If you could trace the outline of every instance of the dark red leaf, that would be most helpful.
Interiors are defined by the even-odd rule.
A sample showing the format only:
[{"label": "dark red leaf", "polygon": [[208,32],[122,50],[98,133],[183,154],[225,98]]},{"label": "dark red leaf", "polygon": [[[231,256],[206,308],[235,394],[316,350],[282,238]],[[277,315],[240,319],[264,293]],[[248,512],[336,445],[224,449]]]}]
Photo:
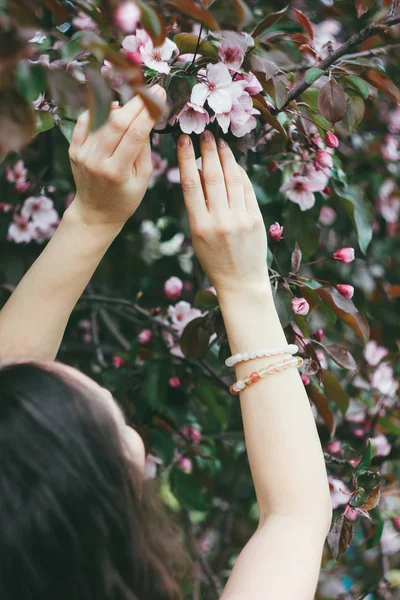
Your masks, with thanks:
[{"label": "dark red leaf", "polygon": [[87,77],[88,91],[88,103],[90,114],[90,130],[93,131],[101,127],[107,120],[110,112],[112,99],[112,91],[106,80],[99,71],[93,68],[87,68],[85,72]]},{"label": "dark red leaf", "polygon": [[165,39],[166,35],[166,28],[164,20],[160,14],[150,6],[146,0],[135,0],[141,11],[141,23],[143,27],[149,34],[153,41],[155,46],[161,46]]},{"label": "dark red leaf", "polygon": [[334,416],[329,406],[329,402],[327,397],[323,393],[319,392],[317,388],[310,384],[307,388],[308,395],[314,404],[317,410],[319,415],[322,419],[332,434],[334,427]]},{"label": "dark red leaf", "polygon": [[233,5],[237,19],[238,27],[240,30],[244,27],[249,25],[254,19],[253,13],[252,12],[244,1],[245,0],[233,0]]},{"label": "dark red leaf", "polygon": [[346,101],[346,96],[342,88],[332,79],[321,88],[318,98],[318,107],[320,112],[329,122],[333,124],[342,119],[346,111],[347,104]]},{"label": "dark red leaf", "polygon": [[343,513],[335,522],[328,535],[328,542],[334,558],[337,560],[340,556],[346,552],[352,541],[353,537],[353,527],[351,523]]},{"label": "dark red leaf", "polygon": [[312,25],[308,18],[304,13],[297,9],[294,9],[295,14],[297,18],[297,19],[303,28],[307,33],[310,40],[313,40],[314,36]]},{"label": "dark red leaf", "polygon": [[54,14],[57,25],[64,23],[69,17],[69,12],[65,5],[58,0],[44,0],[45,6]]},{"label": "dark red leaf", "polygon": [[208,348],[210,338],[213,332],[214,327],[211,327],[210,320],[206,317],[198,317],[189,322],[183,331],[180,341],[180,347],[185,357],[190,358],[199,358],[204,355]]},{"label": "dark red leaf", "polygon": [[251,34],[253,38],[257,37],[263,33],[263,32],[274,24],[278,22],[287,11],[289,6],[286,6],[285,8],[277,12],[271,13],[264,18],[255,28]]},{"label": "dark red leaf", "polygon": [[275,116],[271,114],[268,106],[262,94],[258,94],[257,96],[253,97],[253,107],[260,111],[262,118],[272,127],[278,131],[283,135],[286,136],[286,132],[285,130],[279,121]]},{"label": "dark red leaf", "polygon": [[166,106],[164,102],[159,98],[152,93],[150,88],[144,86],[136,87],[136,92],[143,100],[150,114],[155,121],[157,121],[162,118],[166,110]]},{"label": "dark red leaf", "polygon": [[329,344],[324,347],[333,360],[340,366],[347,369],[352,370],[357,370],[357,365],[355,360],[348,350],[344,347],[337,344]]},{"label": "dark red leaf", "polygon": [[48,70],[48,82],[50,89],[50,98],[55,104],[67,106],[74,111],[87,106],[86,89],[84,85],[78,82],[69,72],[62,70]]},{"label": "dark red leaf", "polygon": [[400,90],[388,76],[382,72],[371,69],[362,74],[362,77],[366,79],[369,83],[375,87],[398,104],[400,101]]},{"label": "dark red leaf", "polygon": [[182,13],[196,20],[200,21],[209,29],[214,30],[218,30],[219,26],[214,17],[209,11],[201,7],[196,3],[192,0],[167,0],[167,4],[171,5],[178,9]]},{"label": "dark red leaf", "polygon": [[0,17],[0,66],[2,71],[12,67],[14,63],[21,59],[30,57],[35,51],[35,47],[34,44],[28,44],[29,40],[34,36],[35,32],[34,30],[20,28],[17,22],[13,19],[6,17]]},{"label": "dark red leaf", "polygon": [[381,494],[380,489],[380,482],[376,487],[374,487],[367,499],[361,506],[360,508],[367,511],[372,509],[379,505],[380,497]]},{"label": "dark red leaf", "polygon": [[292,254],[291,259],[291,269],[292,273],[296,273],[298,272],[301,265],[302,255],[302,253],[297,241],[296,242],[295,249]]},{"label": "dark red leaf", "polygon": [[0,157],[2,158],[10,152],[18,150],[27,144],[31,140],[35,133],[36,127],[36,122],[33,110],[31,104],[26,101],[19,91],[10,88],[0,89]]},{"label": "dark red leaf", "polygon": [[375,0],[355,0],[355,5],[357,10],[357,14],[359,18],[365,14],[372,6],[375,2]]},{"label": "dark red leaf", "polygon": [[315,290],[318,295],[325,304],[348,326],[353,330],[364,343],[368,341],[370,333],[370,328],[363,314],[359,312],[351,300],[342,296],[334,287],[331,286],[327,287],[322,287]]},{"label": "dark red leaf", "polygon": [[339,408],[344,415],[348,408],[350,399],[347,394],[342,387],[339,380],[335,374],[330,371],[325,370],[323,373],[323,383],[325,392],[330,399],[334,401]]}]

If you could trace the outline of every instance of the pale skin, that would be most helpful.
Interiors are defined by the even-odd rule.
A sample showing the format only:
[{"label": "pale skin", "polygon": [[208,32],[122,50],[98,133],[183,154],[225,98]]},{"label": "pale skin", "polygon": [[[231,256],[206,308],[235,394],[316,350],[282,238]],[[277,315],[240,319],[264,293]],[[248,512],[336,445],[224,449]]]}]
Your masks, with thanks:
[{"label": "pale skin", "polygon": [[[39,258],[22,280],[0,314],[0,358],[18,360],[30,358],[48,362],[55,359],[71,312],[104,254],[128,218],[135,212],[145,193],[152,172],[149,135],[154,123],[140,99],[135,98],[122,108],[114,109],[108,123],[95,133],[88,133],[89,116],[84,113],[75,129],[70,154],[77,190],[76,198],[63,216],[60,226]],[[317,583],[323,546],[331,524],[332,510],[324,459],[309,401],[297,369],[290,369],[265,379],[243,391],[240,398],[246,443],[260,514],[258,529],[240,554],[220,600],[313,600]],[[201,141],[203,168],[201,178],[196,166],[193,147],[188,136],[181,136],[178,145],[178,158],[185,201],[196,255],[217,292],[232,352],[237,353],[285,344],[286,340],[275,309],[266,263],[267,238],[263,221],[250,181],[226,144],[217,145],[212,135],[203,135]],[[69,367],[46,362],[47,368],[62,369],[86,385],[95,386],[100,402],[110,403],[110,418],[121,418],[109,393]],[[144,460],[143,444],[136,433],[122,424],[121,430],[133,459],[142,468]],[[272,357],[251,361],[252,372],[276,359]],[[249,375],[249,363],[236,366],[237,378]],[[156,91],[162,99],[163,90]]]}]

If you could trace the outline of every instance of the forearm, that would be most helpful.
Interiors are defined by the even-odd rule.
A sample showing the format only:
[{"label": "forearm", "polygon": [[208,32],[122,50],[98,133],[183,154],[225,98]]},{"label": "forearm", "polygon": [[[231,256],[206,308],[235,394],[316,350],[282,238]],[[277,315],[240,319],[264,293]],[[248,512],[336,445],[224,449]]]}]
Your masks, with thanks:
[{"label": "forearm", "polygon": [[52,361],[57,353],[71,312],[94,272],[104,254],[119,231],[105,226],[89,226],[82,223],[71,206],[66,212],[54,236],[31,268],[23,278],[0,313],[0,358],[11,357],[33,357]]},{"label": "forearm", "polygon": [[[261,522],[270,514],[280,514],[286,516],[303,515],[307,518],[314,510],[316,518],[329,519],[330,509],[330,496],[324,459],[314,419],[306,392],[297,369],[292,368],[270,376],[245,389],[240,396],[247,450],[259,505]],[[261,284],[256,290],[246,290],[219,295],[220,303],[232,353],[244,352],[267,347],[284,346],[287,342],[275,308],[269,283]],[[278,361],[277,356],[244,362],[236,366],[237,379],[242,378],[271,362]]]}]

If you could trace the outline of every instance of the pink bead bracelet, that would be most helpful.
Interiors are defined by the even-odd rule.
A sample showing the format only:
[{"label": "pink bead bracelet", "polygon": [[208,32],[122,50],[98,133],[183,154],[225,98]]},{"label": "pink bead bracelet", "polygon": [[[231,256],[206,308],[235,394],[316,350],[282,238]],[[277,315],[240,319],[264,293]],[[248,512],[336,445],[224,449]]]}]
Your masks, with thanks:
[{"label": "pink bead bracelet", "polygon": [[263,378],[267,377],[267,376],[286,369],[295,367],[298,368],[303,364],[303,359],[300,357],[292,357],[279,362],[273,363],[268,365],[257,372],[257,371],[252,372],[248,377],[239,380],[229,388],[232,395],[238,395],[242,390]]}]

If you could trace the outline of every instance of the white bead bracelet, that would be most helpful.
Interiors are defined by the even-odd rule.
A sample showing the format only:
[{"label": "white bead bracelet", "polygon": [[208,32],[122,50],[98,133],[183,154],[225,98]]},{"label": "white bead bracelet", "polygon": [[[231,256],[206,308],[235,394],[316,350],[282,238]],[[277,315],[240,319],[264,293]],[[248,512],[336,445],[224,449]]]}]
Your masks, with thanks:
[{"label": "white bead bracelet", "polygon": [[239,363],[260,358],[285,354],[296,354],[298,351],[298,346],[295,344],[290,344],[284,347],[270,348],[262,348],[257,351],[253,351],[248,353],[240,353],[233,355],[226,359],[225,363],[228,367],[232,367]]}]

